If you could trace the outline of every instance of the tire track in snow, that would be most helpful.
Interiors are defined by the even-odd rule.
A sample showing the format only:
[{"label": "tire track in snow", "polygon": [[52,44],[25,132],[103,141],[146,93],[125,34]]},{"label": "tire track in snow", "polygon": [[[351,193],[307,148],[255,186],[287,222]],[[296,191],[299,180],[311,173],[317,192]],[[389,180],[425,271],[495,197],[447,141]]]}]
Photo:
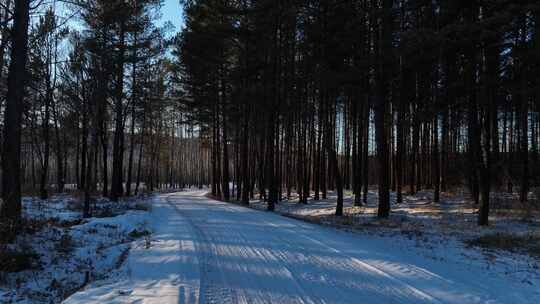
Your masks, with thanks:
[{"label": "tire track in snow", "polygon": [[[234,235],[235,240],[245,246],[242,246],[242,253],[244,257],[248,258],[256,256],[265,262],[269,267],[277,268],[285,274],[295,288],[297,293],[292,300],[289,296],[289,298],[284,300],[288,303],[311,304],[317,303],[310,298],[305,288],[294,275],[292,270],[285,265],[286,259],[284,256],[275,250],[261,249],[257,249],[241,230],[233,232],[230,230],[223,232],[231,237]],[[252,294],[240,294],[236,291],[235,296],[235,301],[232,303],[277,303],[274,301],[281,301],[285,299],[269,299],[267,294],[254,295]],[[211,208],[218,208],[231,211],[231,214],[238,214],[238,210],[233,208],[225,203],[214,201],[210,203],[206,201],[202,201],[198,203],[204,204]],[[276,267],[276,265],[271,265],[273,260],[282,262]],[[223,240],[213,239],[215,244]],[[260,287],[264,287],[265,283],[262,283]],[[192,220],[193,225],[197,227],[196,223],[195,225]],[[268,231],[266,227],[263,230]]]},{"label": "tire track in snow", "polygon": [[[361,273],[370,272],[390,281],[402,288],[390,287],[385,288],[398,298],[408,298],[408,300],[420,300],[419,297],[426,302],[440,304],[441,302],[433,296],[408,284],[389,274],[383,270],[359,259],[346,254],[328,245],[321,241],[317,240],[298,231],[292,231],[293,228],[281,227],[261,216],[259,220],[264,222],[269,226],[279,229],[285,230],[292,234],[296,235],[327,249],[341,257],[343,261],[351,261],[348,263],[342,263],[329,259],[322,259],[318,256],[314,255],[309,255],[310,259],[318,261],[318,264],[325,265],[329,267],[337,268],[339,266],[340,268],[353,267],[357,272]],[[299,223],[294,226],[299,228],[306,224],[303,223]],[[284,239],[281,239],[285,242],[289,242]],[[300,246],[297,242],[295,245]],[[253,210],[257,212],[259,210]]]},{"label": "tire track in snow", "polygon": [[[356,273],[365,286],[372,286],[365,291],[383,294],[386,299],[398,304],[401,300],[440,303],[436,298],[390,275],[377,267],[345,254],[334,248],[299,231],[295,231],[291,228],[279,226],[266,218],[268,213],[251,209],[246,209],[252,217],[257,217],[257,221],[266,224],[262,226],[265,233],[280,242],[305,253],[303,260],[307,260],[322,269],[347,269]],[[219,254],[215,244],[223,240],[212,238],[193,219],[189,212],[182,211],[172,202],[168,201],[177,211],[183,215],[196,231],[200,255],[201,273],[201,297],[202,303],[268,303],[264,298],[254,299],[246,295],[238,296],[235,291],[229,288],[219,287],[227,285],[222,269],[218,264]],[[293,260],[289,259],[286,252],[275,249],[269,250],[265,255],[261,250],[250,248],[250,243],[243,233],[234,233],[235,239],[244,245],[243,254],[247,257],[246,250],[260,256],[267,261],[274,259],[280,260],[280,266],[286,273],[298,293],[298,299],[293,303],[324,303],[326,302],[312,300],[307,290],[312,294],[316,294],[317,290],[305,287],[296,274],[301,272],[293,265],[300,259],[301,254],[297,253]],[[309,248],[297,243],[293,243],[280,235],[280,231],[299,237],[317,246],[326,249],[339,257],[339,259],[323,259],[318,255],[309,253]],[[226,203],[215,201],[208,201],[204,198],[194,196],[192,197],[177,197],[179,201],[198,200],[197,204],[209,206],[215,213],[218,209],[227,210],[234,216],[245,207],[231,206]],[[334,292],[340,294],[340,299],[346,299],[345,293],[340,290],[340,282],[334,279],[323,272],[314,273],[304,271],[302,279],[316,282],[315,278],[335,286]],[[286,222],[296,228],[303,228],[304,223],[298,223]],[[209,274],[219,272],[219,280]],[[380,280],[389,281],[393,284],[384,283]],[[198,220],[204,223],[204,219]]]},{"label": "tire track in snow", "polygon": [[[285,253],[281,250],[273,250],[268,252],[271,256],[265,256],[260,249],[251,248],[247,247],[248,249],[253,251],[256,254],[260,256],[267,261],[273,258],[281,261],[282,264],[280,266],[282,270],[286,272],[287,277],[291,279],[293,284],[296,288],[299,294],[298,297],[299,303],[306,304],[316,304],[317,302],[312,299],[307,292],[308,288],[302,284],[300,280],[294,275],[295,271]],[[269,230],[268,227],[262,226],[264,231],[269,235],[276,239],[282,243],[294,247],[293,243],[283,238]],[[232,211],[233,213],[237,213],[239,210],[232,207],[225,203],[220,202],[220,208]],[[243,233],[240,233],[245,244],[249,244],[248,240]],[[262,222],[268,223],[265,219]],[[252,302],[248,300],[249,304]]]},{"label": "tire track in snow", "polygon": [[[191,216],[184,211],[182,211],[174,203],[170,201],[172,195],[166,197],[167,203],[178,213],[185,218],[196,234],[194,243],[195,245],[199,260],[201,281],[199,299],[200,303],[205,303],[212,304],[216,303],[223,304],[232,304],[239,303],[235,293],[232,289],[223,287],[225,282],[223,279],[223,274],[220,270],[221,268],[217,266],[219,262],[215,253],[216,251],[213,240],[198,225],[196,225]],[[215,276],[216,274],[219,278],[219,281]]]},{"label": "tire track in snow", "polygon": [[357,258],[347,255],[336,249],[319,241],[312,238],[308,236],[302,235],[302,237],[310,240],[320,245],[353,262],[353,263],[370,272],[372,272],[384,278],[389,280],[394,283],[396,283],[392,285],[398,285],[404,288],[391,288],[393,293],[399,296],[403,295],[407,296],[408,295],[412,296],[411,299],[416,299],[420,298],[427,302],[442,304],[439,300],[433,296],[421,290],[416,288],[405,282],[389,274],[383,270],[366,262],[364,262]]},{"label": "tire track in snow", "polygon": [[[268,214],[254,210],[248,209],[252,216],[256,216],[258,222],[264,223],[263,229],[266,233],[279,242],[293,248],[300,249],[307,255],[297,254],[293,259],[289,259],[286,252],[279,250],[272,250],[269,257],[265,257],[266,260],[273,258],[278,259],[281,263],[280,267],[287,272],[287,276],[289,277],[299,293],[300,299],[300,303],[318,303],[309,297],[307,289],[313,294],[318,291],[305,287],[296,274],[303,272],[296,269],[294,263],[301,259],[310,261],[319,266],[323,266],[327,269],[347,269],[354,270],[359,276],[364,274],[363,280],[371,281],[371,286],[375,286],[379,284],[381,279],[389,280],[393,283],[394,287],[390,287],[389,284],[384,284],[382,288],[371,290],[371,292],[380,292],[381,289],[385,291],[385,297],[390,296],[396,300],[400,299],[417,300],[424,300],[431,303],[440,303],[435,298],[386,273],[382,270],[350,256],[346,255],[334,248],[290,228],[281,227],[270,221],[263,216]],[[318,256],[314,254],[310,254],[307,248],[299,248],[300,244],[294,243],[280,235],[280,230],[303,238],[309,242],[316,244],[319,247],[325,248],[331,252],[337,254],[342,260],[348,262],[337,262],[330,259],[322,259]],[[345,294],[340,290],[339,281],[327,276],[324,272],[312,273],[304,273],[303,280],[309,280],[308,275],[312,278],[318,278],[328,284],[329,283],[338,287],[333,291],[339,294],[341,299],[346,299]],[[219,208],[224,210],[228,210],[233,214],[238,213],[240,207],[233,207],[221,202],[216,202],[212,204],[205,203],[212,208]],[[248,246],[243,250],[249,250],[250,243],[242,233],[234,235],[238,237],[242,236],[242,243]],[[377,278],[373,279],[373,273]],[[314,282],[317,280],[313,279],[310,281]],[[365,277],[366,273],[370,277]],[[250,302],[248,298],[246,302]],[[301,227],[297,225],[294,227]]]}]

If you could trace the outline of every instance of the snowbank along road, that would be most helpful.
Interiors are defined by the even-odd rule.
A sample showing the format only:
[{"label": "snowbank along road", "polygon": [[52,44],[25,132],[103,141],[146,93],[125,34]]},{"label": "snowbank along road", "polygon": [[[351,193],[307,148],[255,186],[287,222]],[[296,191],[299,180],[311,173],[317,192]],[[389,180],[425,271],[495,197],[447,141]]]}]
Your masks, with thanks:
[{"label": "snowbank along road", "polygon": [[211,200],[205,197],[203,192],[184,192],[160,197],[153,207],[154,232],[151,248],[134,248],[128,260],[131,278],[113,286],[92,288],[73,296],[66,302],[73,303],[166,303],[412,303],[540,303],[540,294],[531,286],[531,290],[524,290],[522,285],[509,281],[503,276],[490,275],[481,269],[445,260],[430,259],[420,256],[418,247],[399,247],[400,237],[381,237],[352,233],[302,222],[277,215]]}]

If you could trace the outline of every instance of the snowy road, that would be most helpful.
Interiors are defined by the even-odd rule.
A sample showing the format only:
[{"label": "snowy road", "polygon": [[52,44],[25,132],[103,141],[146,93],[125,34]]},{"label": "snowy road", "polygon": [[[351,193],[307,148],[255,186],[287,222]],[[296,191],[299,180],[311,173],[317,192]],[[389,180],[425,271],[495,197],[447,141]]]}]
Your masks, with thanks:
[{"label": "snowy road", "polygon": [[132,274],[129,290],[125,300],[116,299],[108,302],[128,303],[356,303],[539,303],[540,296],[533,287],[524,292],[521,284],[514,285],[503,276],[489,275],[473,264],[455,262],[465,257],[445,260],[428,259],[422,256],[419,249],[399,237],[373,237],[366,234],[355,234],[310,224],[276,215],[211,200],[205,197],[203,192],[183,192],[162,197],[154,210],[156,221],[155,244],[151,249],[132,252],[129,261]]},{"label": "snowy road", "polygon": [[390,252],[392,238],[372,240],[366,237],[317,226],[271,214],[210,200],[198,193],[184,193],[168,196],[167,201],[182,217],[186,218],[195,232],[194,241],[200,265],[201,303],[487,303],[515,303],[532,301],[520,293],[518,289],[511,290],[506,282],[483,276],[479,273],[454,271],[447,263],[425,263],[412,251]]}]

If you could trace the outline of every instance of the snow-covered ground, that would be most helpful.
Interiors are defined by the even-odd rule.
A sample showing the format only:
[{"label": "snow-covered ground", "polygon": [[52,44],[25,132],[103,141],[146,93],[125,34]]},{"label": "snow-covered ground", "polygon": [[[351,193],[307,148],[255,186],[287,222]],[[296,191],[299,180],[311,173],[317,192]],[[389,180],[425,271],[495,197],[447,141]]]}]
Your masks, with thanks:
[{"label": "snow-covered ground", "polygon": [[452,238],[442,240],[432,239],[424,240],[423,235],[404,233],[377,233],[377,226],[354,232],[317,225],[269,213],[215,201],[205,197],[201,190],[163,196],[154,203],[150,225],[153,231],[152,239],[138,242],[131,252],[120,276],[91,284],[68,299],[67,303],[340,303],[540,303],[540,280],[538,268],[531,267],[523,274],[522,263],[507,254],[508,259],[486,259],[484,253]]},{"label": "snow-covered ground", "polygon": [[122,266],[131,246],[131,242],[147,233],[147,225],[149,221],[149,212],[142,210],[148,208],[141,199],[113,203],[106,200],[99,200],[92,205],[95,217],[83,220],[78,201],[70,196],[59,196],[46,201],[30,198],[23,199],[23,216],[25,220],[24,231],[10,244],[1,246],[0,250],[22,254],[31,254],[33,266],[20,271],[0,273],[0,303],[58,303],[91,282],[106,279],[114,279],[122,276]]},{"label": "snow-covered ground", "polygon": [[[472,250],[464,250],[463,255],[470,259],[482,260],[486,267],[493,268],[524,283],[538,282],[540,275],[540,206],[533,194],[529,203],[520,205],[517,192],[513,194],[497,192],[492,192],[490,223],[488,227],[478,227],[477,222],[477,209],[465,191],[441,194],[440,203],[433,203],[433,191],[422,191],[414,195],[403,195],[403,203],[396,205],[396,193],[391,193],[392,212],[389,219],[382,220],[376,219],[378,200],[377,190],[369,190],[367,203],[359,207],[353,206],[353,195],[349,191],[345,191],[344,208],[344,217],[335,217],[335,193],[329,192],[328,198],[317,201],[310,199],[307,204],[299,204],[297,198],[293,195],[290,200],[284,200],[276,205],[276,213],[309,222],[330,226],[363,234],[382,236],[392,238],[399,236],[414,240],[416,246],[428,249],[437,244],[441,247],[454,245]],[[266,202],[258,200],[250,201],[250,207],[261,210],[266,210]],[[484,237],[490,242],[482,244]]]},{"label": "snow-covered ground", "polygon": [[[528,204],[534,208],[520,207],[516,195],[501,193],[492,193],[490,225],[486,227],[478,227],[477,222],[477,207],[472,204],[466,193],[441,193],[440,203],[433,203],[433,191],[423,191],[413,195],[404,195],[402,204],[395,204],[395,193],[391,193],[392,212],[390,218],[386,220],[380,220],[376,218],[378,202],[378,196],[376,190],[369,190],[367,203],[357,207],[353,205],[353,197],[351,193],[346,193],[344,201],[344,217],[335,217],[336,198],[334,193],[329,192],[328,199],[323,199],[316,201],[309,199],[308,204],[299,204],[297,198],[293,196],[290,200],[284,200],[276,205],[276,212],[288,216],[317,223],[359,230],[366,230],[371,233],[393,233],[397,232],[428,236],[436,236],[453,237],[465,240],[489,234],[500,233],[530,234],[540,236],[540,205],[534,202]],[[250,205],[254,209],[265,210],[268,203],[258,200],[251,200]],[[514,207],[509,208],[509,201]]]},{"label": "snow-covered ground", "polygon": [[81,291],[73,295],[64,302],[65,304],[92,303],[149,303],[153,304],[184,303],[199,303],[200,283],[199,261],[194,238],[195,234],[188,220],[180,215],[168,200],[168,196],[163,196],[154,200],[152,207],[152,219],[149,226],[153,231],[151,239],[138,242],[132,248],[126,262],[122,268],[122,275],[91,284]]}]

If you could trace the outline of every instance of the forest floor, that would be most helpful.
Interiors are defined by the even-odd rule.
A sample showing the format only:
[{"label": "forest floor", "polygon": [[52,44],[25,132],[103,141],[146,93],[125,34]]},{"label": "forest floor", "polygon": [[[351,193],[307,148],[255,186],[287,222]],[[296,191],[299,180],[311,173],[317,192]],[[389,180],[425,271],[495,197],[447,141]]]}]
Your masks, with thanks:
[{"label": "forest floor", "polygon": [[151,205],[146,203],[148,198],[141,197],[113,203],[105,199],[96,200],[93,204],[93,218],[82,219],[82,206],[79,199],[69,195],[60,195],[47,200],[25,197],[23,201],[23,229],[14,240],[3,240],[0,244],[0,303],[59,303],[64,299],[92,282],[120,276],[122,272],[122,265],[135,242],[150,234],[147,227]]},{"label": "forest floor", "polygon": [[[310,198],[307,204],[300,204],[298,199],[293,194],[289,200],[285,199],[276,205],[276,212],[283,215],[314,223],[347,229],[360,230],[384,234],[397,232],[421,238],[433,236],[457,238],[472,246],[476,245],[487,250],[504,250],[540,258],[540,206],[535,200],[525,204],[520,204],[516,194],[500,193],[492,193],[491,204],[490,226],[480,228],[477,224],[477,207],[468,198],[466,193],[441,193],[440,203],[433,203],[433,191],[421,191],[414,195],[404,195],[402,204],[395,204],[395,193],[391,193],[392,212],[390,218],[382,220],[376,218],[378,201],[378,195],[376,190],[369,190],[367,203],[360,206],[353,206],[353,194],[346,191],[344,199],[344,216],[339,217],[335,216],[336,198],[333,192],[328,192],[328,198],[315,201]],[[250,205],[254,209],[265,210],[268,203],[260,200],[251,200]],[[497,244],[488,242],[497,235],[501,242]]]}]

